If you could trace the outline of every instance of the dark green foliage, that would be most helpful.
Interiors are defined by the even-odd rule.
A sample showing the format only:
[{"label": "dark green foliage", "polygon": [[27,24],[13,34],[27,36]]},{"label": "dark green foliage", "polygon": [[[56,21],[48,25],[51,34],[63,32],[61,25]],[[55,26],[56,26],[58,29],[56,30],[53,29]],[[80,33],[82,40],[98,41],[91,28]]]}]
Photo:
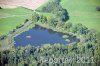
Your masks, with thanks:
[{"label": "dark green foliage", "polygon": [[44,6],[42,10],[43,12],[56,13],[58,11],[59,11],[63,10],[62,5],[61,7],[58,3],[54,2],[50,2],[45,6]]},{"label": "dark green foliage", "polygon": [[58,21],[67,21],[69,18],[68,13],[66,9],[64,9],[55,13],[56,15],[57,20],[58,18]]},{"label": "dark green foliage", "polygon": [[0,40],[2,40],[6,38],[7,36],[6,35],[2,35],[1,37],[0,35]]},{"label": "dark green foliage", "polygon": [[95,31],[91,29],[91,30],[88,31],[86,35],[85,34],[86,41],[96,42],[96,35]]},{"label": "dark green foliage", "polygon": [[70,31],[72,27],[72,23],[70,22],[66,22],[64,26],[64,28],[66,31]]},{"label": "dark green foliage", "polygon": [[3,8],[1,7],[0,7],[1,10]]},{"label": "dark green foliage", "polygon": [[61,1],[62,0],[55,0],[53,1],[59,4]]},{"label": "dark green foliage", "polygon": [[80,24],[76,24],[72,29],[72,32],[75,33],[85,34],[86,35],[87,31],[88,33],[87,27],[83,26],[85,25]]},{"label": "dark green foliage", "polygon": [[54,19],[56,18],[50,18],[50,20],[48,22],[49,26],[54,27],[56,27],[57,23],[58,22]]},{"label": "dark green foliage", "polygon": [[47,5],[42,8],[42,11],[45,12],[56,14],[56,19],[58,19],[58,21],[67,21],[69,18],[67,10],[63,8],[62,7],[60,4],[60,0],[54,0],[53,2],[49,2]]},{"label": "dark green foliage", "polygon": [[[76,44],[78,43],[72,43],[74,44],[66,45],[57,44],[51,45],[44,45],[40,47],[34,47],[29,45],[25,47],[19,47],[14,50],[16,51],[3,51],[1,54],[1,61],[0,65],[3,66],[7,65],[14,66],[28,66],[30,65],[35,66],[33,65],[38,66],[38,65],[41,66],[39,65],[45,66],[49,66],[50,64],[52,65],[57,63],[47,63],[46,63],[42,61],[40,63],[40,59],[41,57],[50,58],[48,57],[53,58],[58,58],[56,57],[61,58],[61,57],[64,58],[64,57],[67,58],[65,57],[73,58],[77,59],[77,56],[80,55],[80,57],[89,57],[94,56],[94,48],[93,50],[91,45],[91,48],[87,46],[84,45],[82,46],[88,48],[84,50],[86,51],[81,53],[78,53],[82,51],[80,50],[78,45]],[[74,64],[71,66],[81,66],[77,64],[77,60],[72,61],[74,62],[66,63],[68,64]],[[59,62],[59,63],[56,64],[59,66],[60,66],[64,63]],[[92,65],[90,66],[94,66],[94,63],[90,63],[92,62],[88,63]],[[84,65],[85,65],[85,63],[81,63]],[[87,53],[88,50],[88,55]],[[66,64],[65,65],[63,66],[66,66]],[[89,66],[88,64],[87,66]]]},{"label": "dark green foliage", "polygon": [[100,7],[98,7],[97,6],[96,11],[100,11]]},{"label": "dark green foliage", "polygon": [[42,15],[39,15],[39,21],[42,23],[47,23],[47,17]]},{"label": "dark green foliage", "polygon": [[33,22],[37,22],[39,19],[39,14],[35,12],[34,12],[32,16],[32,20]]},{"label": "dark green foliage", "polygon": [[29,20],[30,19],[25,19],[25,22],[23,23],[27,23]]}]

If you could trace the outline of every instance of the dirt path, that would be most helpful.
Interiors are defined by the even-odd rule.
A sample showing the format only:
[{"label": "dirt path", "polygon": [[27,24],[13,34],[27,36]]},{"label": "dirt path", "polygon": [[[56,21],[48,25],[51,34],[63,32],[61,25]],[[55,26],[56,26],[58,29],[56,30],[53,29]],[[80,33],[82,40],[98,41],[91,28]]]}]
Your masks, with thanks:
[{"label": "dirt path", "polygon": [[34,10],[36,9],[47,2],[49,1],[47,0],[0,0],[0,6],[6,8],[11,8],[20,6],[23,7]]}]

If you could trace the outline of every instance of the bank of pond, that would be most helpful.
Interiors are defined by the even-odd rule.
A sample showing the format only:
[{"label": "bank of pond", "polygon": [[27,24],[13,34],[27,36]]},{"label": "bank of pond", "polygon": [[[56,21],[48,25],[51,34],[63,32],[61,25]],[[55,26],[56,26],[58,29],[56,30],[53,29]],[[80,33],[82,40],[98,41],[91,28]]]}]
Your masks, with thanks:
[{"label": "bank of pond", "polygon": [[17,47],[22,46],[26,46],[30,44],[30,45],[35,46],[42,46],[44,44],[51,44],[52,45],[56,43],[62,44],[66,44],[64,45],[69,44],[75,42],[79,42],[79,39],[75,37],[77,36],[75,36],[71,35],[59,32],[53,31],[54,30],[44,28],[37,25],[36,26],[30,29],[29,30],[22,33],[15,37],[14,38],[15,43],[14,46]]}]

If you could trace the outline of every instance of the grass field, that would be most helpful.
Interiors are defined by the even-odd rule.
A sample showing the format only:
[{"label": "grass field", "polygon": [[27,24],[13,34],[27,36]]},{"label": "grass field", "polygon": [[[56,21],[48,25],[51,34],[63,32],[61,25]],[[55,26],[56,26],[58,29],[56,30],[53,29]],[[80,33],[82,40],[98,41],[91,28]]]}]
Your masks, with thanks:
[{"label": "grass field", "polygon": [[76,23],[81,23],[90,28],[96,29],[96,30],[100,32],[99,25],[100,27],[100,11],[96,11],[96,7],[100,7],[100,0],[62,0],[61,5],[68,10],[68,12],[70,17],[69,22]]},{"label": "grass field", "polygon": [[34,11],[30,10],[20,7],[12,9],[0,9],[0,15],[1,13],[0,18],[0,35],[2,35],[6,34],[13,29],[17,27],[15,26],[19,26],[17,25],[24,23],[25,19],[28,19],[26,18],[31,19],[31,17],[33,12]]},{"label": "grass field", "polygon": [[[100,1],[98,0],[87,0],[89,1],[85,0],[72,0],[74,1],[68,0],[62,0],[61,5],[62,5],[64,9],[65,7],[68,11],[70,18],[68,21],[74,23],[81,23],[89,28],[92,28],[100,32],[99,25],[100,27],[100,12],[96,11],[96,7],[100,7]],[[6,34],[13,29],[18,25],[23,23],[26,18],[32,19],[31,18],[31,14],[32,16],[33,11],[25,8],[19,7],[18,8],[10,9],[0,9],[0,35],[2,35]],[[53,15],[48,13],[42,13],[44,14],[48,16],[49,15]],[[44,6],[42,6],[37,9],[40,9]],[[53,0],[49,0],[51,1]],[[45,3],[44,5],[46,5]]]},{"label": "grass field", "polygon": [[[62,4],[63,8],[66,8],[69,14],[70,20],[69,18],[68,22],[77,23],[81,23],[91,29],[94,29],[98,31],[99,32],[100,32],[99,25],[100,27],[100,11],[98,12],[97,10],[96,12],[96,7],[100,7],[100,0],[61,0],[61,6]],[[45,3],[44,5],[38,8],[38,10],[41,10],[43,6],[47,5]],[[49,2],[52,1],[54,0],[49,0]]]}]

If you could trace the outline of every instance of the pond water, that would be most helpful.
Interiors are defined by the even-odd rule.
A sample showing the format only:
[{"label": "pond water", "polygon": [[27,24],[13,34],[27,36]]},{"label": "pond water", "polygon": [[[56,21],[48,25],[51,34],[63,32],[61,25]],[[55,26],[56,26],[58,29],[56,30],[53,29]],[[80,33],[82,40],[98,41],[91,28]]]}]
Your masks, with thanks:
[{"label": "pond water", "polygon": [[25,46],[29,44],[35,46],[40,46],[44,44],[54,44],[55,43],[66,44],[74,42],[78,42],[79,40],[77,38],[70,35],[69,34],[69,38],[67,38],[71,41],[69,42],[67,42],[65,38],[63,38],[61,37],[65,34],[59,32],[51,31],[53,30],[43,28],[38,26],[37,26],[33,28],[28,30],[28,31],[22,33],[14,38],[15,44],[14,46],[16,47],[21,46]]}]

